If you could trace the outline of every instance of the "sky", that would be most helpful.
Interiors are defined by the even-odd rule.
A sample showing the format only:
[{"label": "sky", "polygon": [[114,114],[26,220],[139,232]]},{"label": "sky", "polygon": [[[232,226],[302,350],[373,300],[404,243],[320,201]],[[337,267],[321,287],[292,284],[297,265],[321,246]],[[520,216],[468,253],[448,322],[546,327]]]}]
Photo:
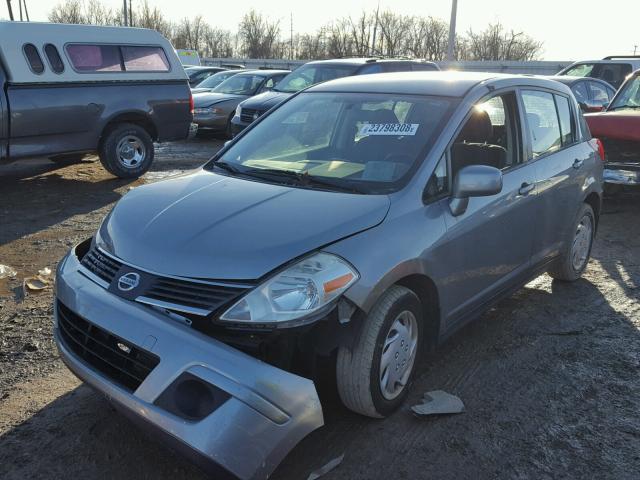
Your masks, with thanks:
[{"label": "sky", "polygon": [[[609,55],[633,54],[635,45],[640,56],[640,0],[481,0],[459,0],[457,27],[459,33],[469,29],[482,30],[488,23],[499,21],[508,28],[524,32],[544,43],[543,60],[562,60],[596,59]],[[326,0],[312,1],[290,0],[244,0],[240,2],[230,2],[226,0],[147,0],[151,6],[157,6],[167,17],[176,21],[201,14],[208,23],[234,31],[244,13],[252,7],[273,19],[280,19],[283,37],[289,37],[289,21],[292,13],[294,33],[314,31],[335,18],[359,15],[363,10],[372,11],[376,5],[376,0]],[[451,0],[380,0],[381,10],[388,9],[397,13],[437,17],[448,20],[450,16]],[[57,0],[26,0],[31,20],[46,21],[48,13]],[[112,8],[121,8],[123,0],[101,0]],[[0,17],[7,17],[6,2],[0,2]],[[14,13],[17,17],[18,0],[12,0]],[[132,0],[134,7],[141,0]]]}]

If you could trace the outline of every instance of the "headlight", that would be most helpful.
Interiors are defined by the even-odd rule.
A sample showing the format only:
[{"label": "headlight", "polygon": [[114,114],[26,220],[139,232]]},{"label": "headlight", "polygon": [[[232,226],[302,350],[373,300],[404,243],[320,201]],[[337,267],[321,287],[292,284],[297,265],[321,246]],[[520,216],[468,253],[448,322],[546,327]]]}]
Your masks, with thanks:
[{"label": "headlight", "polygon": [[96,246],[105,251],[111,253],[113,249],[112,239],[108,233],[107,228],[109,220],[113,212],[113,208],[103,220],[95,234],[94,238]]},{"label": "headlight", "polygon": [[194,114],[197,115],[201,115],[220,114],[224,112],[221,108],[211,107],[204,107],[202,108],[195,108],[194,110]]},{"label": "headlight", "polygon": [[246,295],[225,312],[219,319],[230,322],[270,324],[302,319],[311,315],[328,305],[346,291],[359,277],[358,272],[344,260],[334,255],[326,253],[317,253],[282,271]]},{"label": "headlight", "polygon": [[239,117],[241,116],[242,108],[240,104],[239,104],[236,109],[235,111],[235,115]]}]

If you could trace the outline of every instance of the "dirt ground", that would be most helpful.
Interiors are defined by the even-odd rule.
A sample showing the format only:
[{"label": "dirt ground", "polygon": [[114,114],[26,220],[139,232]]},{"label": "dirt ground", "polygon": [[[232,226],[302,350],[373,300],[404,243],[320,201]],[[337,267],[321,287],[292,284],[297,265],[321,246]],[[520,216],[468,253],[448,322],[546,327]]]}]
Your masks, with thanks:
[{"label": "dirt ground", "polygon": [[[345,453],[344,462],[324,479],[345,479],[610,478],[615,479],[640,478],[640,195],[625,195],[606,201],[592,261],[583,279],[573,284],[561,284],[543,275],[454,336],[422,364],[407,405],[387,420],[377,421],[360,417],[341,408],[334,391],[323,397],[326,426],[310,435],[288,456],[272,478],[279,479],[302,479],[331,459]],[[131,188],[202,164],[222,143],[211,139],[160,147],[153,171],[137,182],[114,180],[94,160],[66,166],[39,159],[0,167],[0,262],[18,270],[16,278],[0,280],[0,479],[60,478],[105,479],[117,478],[192,479],[206,478],[200,471],[144,435],[111,408],[102,397],[77,381],[59,361],[52,339],[52,290],[23,295],[22,280],[45,267],[53,268],[71,245],[91,235],[115,201]],[[467,411],[460,415],[427,419],[414,417],[408,408],[427,390],[443,389],[462,398]]]}]

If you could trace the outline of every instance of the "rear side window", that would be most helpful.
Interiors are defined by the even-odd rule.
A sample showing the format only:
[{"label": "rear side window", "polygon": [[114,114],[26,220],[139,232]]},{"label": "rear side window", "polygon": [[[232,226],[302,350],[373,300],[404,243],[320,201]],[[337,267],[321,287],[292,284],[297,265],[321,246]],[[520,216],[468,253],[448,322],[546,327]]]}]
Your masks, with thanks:
[{"label": "rear side window", "polygon": [[434,65],[425,63],[423,64],[413,64],[412,66],[412,70],[415,71],[437,71],[437,69]]},{"label": "rear side window", "polygon": [[568,98],[561,96],[555,96],[556,100],[557,106],[563,145],[569,145],[575,142],[575,135],[570,105]]},{"label": "rear side window", "polygon": [[522,96],[523,103],[532,145],[533,158],[558,150],[562,146],[560,127],[554,99],[552,94],[546,92],[536,91],[523,91]]},{"label": "rear side window", "polygon": [[169,71],[169,62],[162,48],[150,46],[124,46],[121,47],[125,70],[128,71],[148,71],[165,72]]},{"label": "rear side window", "polygon": [[59,74],[64,71],[64,65],[57,49],[54,45],[50,44],[46,44],[44,47],[44,51],[47,58],[50,66],[53,72]]},{"label": "rear side window", "polygon": [[582,81],[576,84],[572,89],[577,101],[580,103],[587,103],[589,99],[589,96],[586,85],[586,82]]},{"label": "rear side window", "polygon": [[115,72],[123,70],[119,47],[114,45],[99,45],[77,44],[72,44],[65,47],[69,59],[75,70],[82,73],[101,72]]},{"label": "rear side window", "polygon": [[601,106],[609,102],[610,101],[609,94],[606,87],[596,82],[591,81],[589,84],[591,95],[592,100],[596,105]]},{"label": "rear side window", "polygon": [[23,50],[31,71],[36,74],[42,74],[44,71],[44,65],[37,49],[33,44],[29,43],[23,46]]}]

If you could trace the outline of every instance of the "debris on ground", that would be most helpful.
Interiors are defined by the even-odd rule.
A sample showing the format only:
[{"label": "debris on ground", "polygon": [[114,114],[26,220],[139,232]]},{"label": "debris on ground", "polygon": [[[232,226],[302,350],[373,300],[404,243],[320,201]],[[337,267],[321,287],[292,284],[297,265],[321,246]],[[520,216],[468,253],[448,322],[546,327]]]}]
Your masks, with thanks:
[{"label": "debris on ground", "polygon": [[342,462],[344,458],[344,454],[340,455],[340,456],[333,459],[328,462],[322,467],[314,471],[308,476],[307,480],[315,480],[323,476],[338,467]]},{"label": "debris on ground", "polygon": [[455,414],[464,412],[465,406],[459,397],[440,390],[436,391],[431,391],[424,394],[422,401],[423,402],[411,407],[412,411],[417,414],[423,416],[432,415]]},{"label": "debris on ground", "polygon": [[16,270],[11,267],[7,265],[0,264],[0,279],[12,277],[15,277],[17,273]]},{"label": "debris on ground", "polygon": [[43,290],[49,286],[51,282],[51,274],[52,272],[50,268],[46,267],[40,270],[39,269],[37,276],[25,278],[23,282],[23,289],[26,295],[26,289],[33,291],[39,291]]}]

